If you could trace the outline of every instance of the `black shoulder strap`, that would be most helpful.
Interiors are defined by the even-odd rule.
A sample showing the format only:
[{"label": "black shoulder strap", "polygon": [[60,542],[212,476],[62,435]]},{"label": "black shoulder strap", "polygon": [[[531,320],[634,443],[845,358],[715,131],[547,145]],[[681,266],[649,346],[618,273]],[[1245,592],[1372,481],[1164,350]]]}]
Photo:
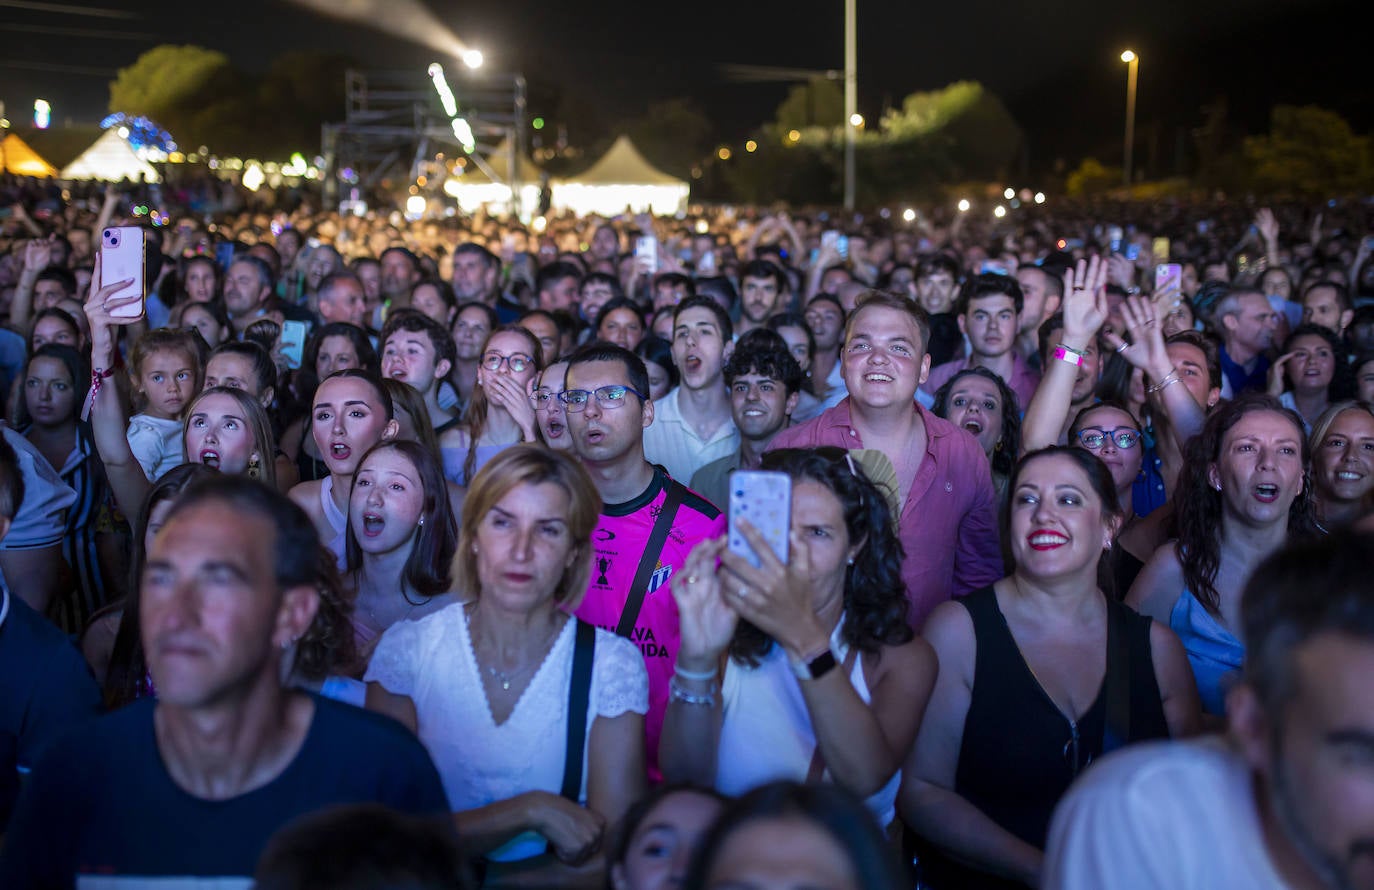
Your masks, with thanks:
[{"label": "black shoulder strap", "polygon": [[679,507],[683,501],[687,492],[685,486],[669,477],[665,477],[666,496],[642,555],[627,597],[626,604],[616,628],[617,635],[630,639],[648,590],[648,586]]},{"label": "black shoulder strap", "polygon": [[1130,675],[1131,635],[1128,621],[1130,613],[1125,606],[1108,599],[1107,606],[1107,667],[1105,681],[1106,709],[1102,750],[1103,755],[1125,745],[1131,740],[1131,680]]},{"label": "black shoulder strap", "polygon": [[593,625],[574,618],[576,622],[575,644],[568,700],[568,733],[561,796],[575,803],[579,803],[584,759],[590,688],[595,646],[595,629]]}]

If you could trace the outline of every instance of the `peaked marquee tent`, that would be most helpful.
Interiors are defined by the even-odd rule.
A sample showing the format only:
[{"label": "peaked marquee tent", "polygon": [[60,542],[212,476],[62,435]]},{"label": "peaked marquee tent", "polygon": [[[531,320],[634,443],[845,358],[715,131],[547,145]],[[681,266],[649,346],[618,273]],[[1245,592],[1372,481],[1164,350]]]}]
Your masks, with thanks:
[{"label": "peaked marquee tent", "polygon": [[[495,183],[470,158],[462,175],[450,178],[445,184],[445,192],[454,198],[465,212],[472,213],[483,205],[498,212],[503,208],[509,208],[511,192],[508,178],[509,174],[510,142],[507,137],[492,151],[484,156],[485,162],[501,181]],[[520,185],[521,204],[527,213],[538,207],[542,170],[527,157],[519,157],[517,163]]]},{"label": "peaked marquee tent", "polygon": [[150,182],[159,180],[157,172],[149,163],[138,157],[131,145],[113,127],[105,130],[99,138],[61,171],[61,179],[115,181],[126,179]]},{"label": "peaked marquee tent", "polygon": [[15,133],[9,133],[0,143],[0,172],[29,177],[49,178],[57,175],[57,169],[40,155]]},{"label": "peaked marquee tent", "polygon": [[570,210],[580,215],[595,214],[612,218],[628,210],[636,213],[650,211],[657,215],[672,215],[685,207],[689,190],[688,184],[656,168],[645,159],[627,136],[621,135],[603,157],[581,174],[552,184],[552,207],[556,210]]}]

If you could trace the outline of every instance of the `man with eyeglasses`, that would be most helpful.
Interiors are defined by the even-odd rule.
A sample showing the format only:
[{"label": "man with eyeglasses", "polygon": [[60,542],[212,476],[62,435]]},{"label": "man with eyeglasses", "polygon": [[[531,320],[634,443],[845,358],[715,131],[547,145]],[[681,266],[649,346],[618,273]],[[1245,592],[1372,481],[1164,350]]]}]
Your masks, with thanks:
[{"label": "man with eyeglasses", "polygon": [[627,637],[641,649],[650,680],[650,703],[646,723],[646,742],[651,774],[656,778],[658,743],[679,643],[678,613],[668,583],[697,542],[724,534],[725,518],[712,504],[645,459],[644,432],[654,421],[655,406],[648,398],[648,376],[643,361],[631,352],[613,344],[596,342],[582,348],[569,357],[562,398],[574,452],[590,473],[604,504],[593,538],[592,568],[587,593],[576,611],[577,617]]}]

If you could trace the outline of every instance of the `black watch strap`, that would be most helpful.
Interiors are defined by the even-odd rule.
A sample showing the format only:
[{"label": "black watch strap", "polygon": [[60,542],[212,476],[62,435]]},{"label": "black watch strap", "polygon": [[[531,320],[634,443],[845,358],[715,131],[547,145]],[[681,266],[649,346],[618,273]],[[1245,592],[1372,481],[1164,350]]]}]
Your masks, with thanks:
[{"label": "black watch strap", "polygon": [[837,666],[837,662],[831,650],[827,649],[806,663],[806,671],[809,675],[809,680],[818,680]]}]

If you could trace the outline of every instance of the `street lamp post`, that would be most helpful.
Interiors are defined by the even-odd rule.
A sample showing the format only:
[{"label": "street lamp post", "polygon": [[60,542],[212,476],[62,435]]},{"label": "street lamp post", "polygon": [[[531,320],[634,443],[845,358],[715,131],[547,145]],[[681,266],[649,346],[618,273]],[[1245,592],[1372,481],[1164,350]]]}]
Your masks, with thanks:
[{"label": "street lamp post", "polygon": [[1125,124],[1123,172],[1123,185],[1129,187],[1132,181],[1135,110],[1139,57],[1133,51],[1127,50],[1121,54],[1121,60],[1128,64],[1127,85],[1127,102]]},{"label": "street lamp post", "polygon": [[845,22],[844,121],[845,133],[844,156],[844,208],[853,211],[855,202],[856,178],[855,145],[858,126],[854,122],[856,118],[861,122],[857,109],[857,42],[856,38],[857,0],[845,0]]}]

